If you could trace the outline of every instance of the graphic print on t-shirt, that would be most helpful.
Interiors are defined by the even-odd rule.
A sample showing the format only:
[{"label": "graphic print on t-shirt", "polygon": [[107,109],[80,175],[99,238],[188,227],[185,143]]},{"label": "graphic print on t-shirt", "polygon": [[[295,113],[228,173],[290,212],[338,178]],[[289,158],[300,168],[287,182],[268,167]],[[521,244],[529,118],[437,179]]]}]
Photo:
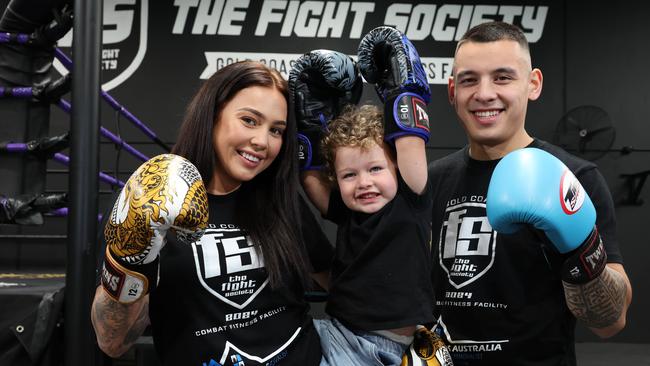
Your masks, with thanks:
[{"label": "graphic print on t-shirt", "polygon": [[453,199],[448,202],[440,235],[439,248],[439,258],[440,264],[447,274],[449,283],[457,289],[476,281],[492,267],[495,258],[496,236],[486,216],[486,205],[482,197],[472,196],[468,200],[466,195],[457,199]]},{"label": "graphic print on t-shirt", "polygon": [[260,275],[265,272],[258,270],[264,267],[263,256],[256,249],[254,245],[242,231],[233,224],[223,224],[210,226],[200,240],[192,244],[196,269],[199,280],[204,288],[223,302],[239,309],[245,308],[262,290],[268,284],[268,277]]},{"label": "graphic print on t-shirt", "polygon": [[300,326],[293,334],[290,339],[286,341],[283,345],[270,354],[263,357],[250,354],[245,351],[240,349],[235,345],[228,341],[226,341],[224,350],[218,362],[213,359],[203,363],[203,365],[210,366],[246,366],[247,361],[254,361],[254,364],[275,365],[287,356],[288,352],[286,349],[298,336],[301,330]]},{"label": "graphic print on t-shirt", "polygon": [[466,339],[455,339],[453,335],[448,329],[441,316],[440,316],[431,330],[437,334],[443,336],[447,341],[448,350],[456,360],[457,363],[461,360],[471,361],[469,360],[479,361],[483,359],[483,353],[490,352],[501,352],[505,344],[511,341],[507,339],[489,340],[481,341]]}]

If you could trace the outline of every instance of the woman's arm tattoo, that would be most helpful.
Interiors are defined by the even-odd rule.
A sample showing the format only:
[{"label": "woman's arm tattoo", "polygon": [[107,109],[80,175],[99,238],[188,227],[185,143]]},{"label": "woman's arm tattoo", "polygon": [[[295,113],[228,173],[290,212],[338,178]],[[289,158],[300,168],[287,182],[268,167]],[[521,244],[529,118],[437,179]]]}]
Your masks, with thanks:
[{"label": "woman's arm tattoo", "polygon": [[115,301],[104,293],[101,293],[96,296],[93,306],[92,317],[92,321],[97,337],[98,343],[101,349],[110,356],[116,357],[127,351],[135,342],[142,333],[149,323],[148,314],[148,296],[136,303],[127,305]]},{"label": "woman's arm tattoo", "polygon": [[625,281],[622,275],[616,271],[606,267],[599,277],[585,284],[571,284],[563,281],[563,283],[567,305],[570,310],[576,317],[579,320],[589,327],[596,328],[603,328],[612,325],[618,320],[621,315],[625,305],[627,286]]}]

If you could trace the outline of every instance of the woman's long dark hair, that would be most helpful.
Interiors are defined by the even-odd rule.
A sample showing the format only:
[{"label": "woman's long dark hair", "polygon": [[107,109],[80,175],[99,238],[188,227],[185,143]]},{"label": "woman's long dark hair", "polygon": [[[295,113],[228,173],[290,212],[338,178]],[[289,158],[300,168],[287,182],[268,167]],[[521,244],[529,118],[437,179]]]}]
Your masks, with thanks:
[{"label": "woman's long dark hair", "polygon": [[[286,274],[300,274],[303,284],[307,282],[307,274],[309,270],[302,240],[298,207],[298,190],[297,143],[295,119],[288,116],[281,150],[271,165],[251,180],[242,184],[237,199],[235,218],[242,229],[246,230],[255,244],[263,253],[265,265],[272,286],[278,286]],[[171,153],[185,157],[197,167],[205,182],[209,182],[213,175],[216,159],[212,136],[213,129],[223,107],[240,91],[249,87],[259,86],[273,88],[281,92],[288,104],[288,84],[277,71],[257,62],[243,61],[226,66],[217,72],[205,82],[195,95],[187,108],[177,141]]]}]

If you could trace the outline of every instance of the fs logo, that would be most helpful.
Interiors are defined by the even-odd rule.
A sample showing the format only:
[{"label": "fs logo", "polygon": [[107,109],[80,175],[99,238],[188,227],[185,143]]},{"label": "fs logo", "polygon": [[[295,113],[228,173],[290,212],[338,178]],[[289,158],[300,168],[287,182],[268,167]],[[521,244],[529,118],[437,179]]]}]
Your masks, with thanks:
[{"label": "fs logo", "polygon": [[[108,91],[116,87],[133,75],[140,65],[146,52],[147,44],[148,16],[148,0],[103,0],[103,25],[102,38],[103,42],[101,54],[102,90]],[[58,47],[70,54],[71,53],[73,31],[71,29],[58,43]],[[57,71],[63,75],[69,72],[56,58],[53,64]]]},{"label": "fs logo", "polygon": [[583,205],[585,197],[585,193],[583,188],[577,179],[569,170],[565,170],[561,178],[560,187],[560,195],[561,207],[566,214],[571,215],[577,212]]},{"label": "fs logo", "polygon": [[486,214],[486,205],[481,197],[472,196],[469,203],[465,196],[455,204],[447,207],[445,214],[445,220],[441,228],[439,247],[439,264],[447,274],[449,283],[458,289],[477,280],[491,268],[495,258],[496,238],[497,234],[492,228],[488,221]]},{"label": "fs logo", "polygon": [[220,300],[238,309],[243,309],[257,296],[268,283],[268,277],[264,269],[264,260],[262,255],[246,235],[233,224],[222,224],[214,228],[207,229],[199,241],[192,243],[192,247],[198,279],[204,288]]}]

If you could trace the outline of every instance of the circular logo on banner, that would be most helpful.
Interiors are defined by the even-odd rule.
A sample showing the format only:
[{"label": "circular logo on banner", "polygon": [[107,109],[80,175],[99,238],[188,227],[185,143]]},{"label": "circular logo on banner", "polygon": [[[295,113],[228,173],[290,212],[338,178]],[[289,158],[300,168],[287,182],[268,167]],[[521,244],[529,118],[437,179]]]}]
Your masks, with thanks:
[{"label": "circular logo on banner", "polygon": [[560,185],[560,198],[562,209],[566,214],[571,215],[577,212],[581,208],[585,198],[585,193],[583,188],[575,176],[567,169],[562,175]]}]

